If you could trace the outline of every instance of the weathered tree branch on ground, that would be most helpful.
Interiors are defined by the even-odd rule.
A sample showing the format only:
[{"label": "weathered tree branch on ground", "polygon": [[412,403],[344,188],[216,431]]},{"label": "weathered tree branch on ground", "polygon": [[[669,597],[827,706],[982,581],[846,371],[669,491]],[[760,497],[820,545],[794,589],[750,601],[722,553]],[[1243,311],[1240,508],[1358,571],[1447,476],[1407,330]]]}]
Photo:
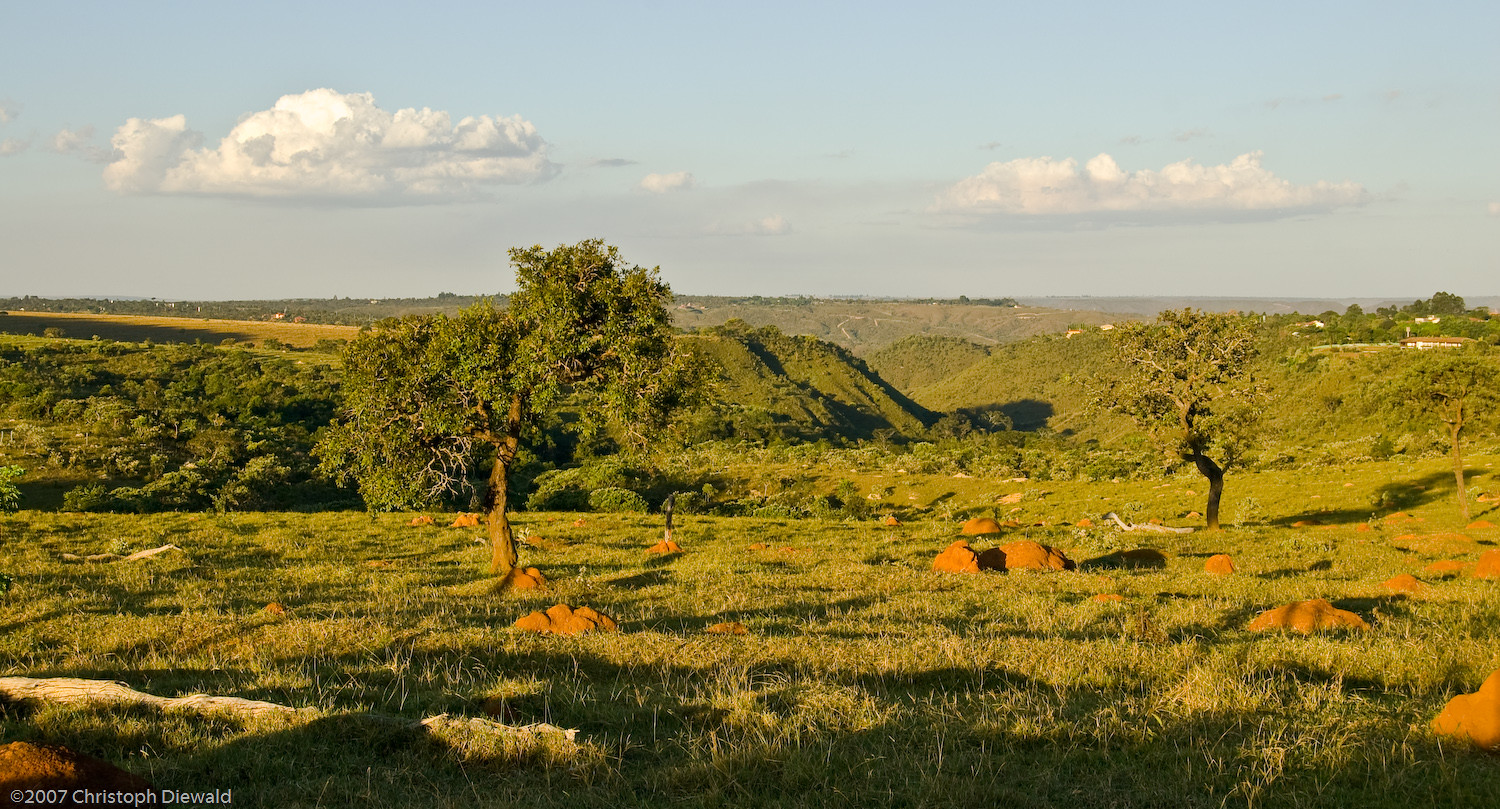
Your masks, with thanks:
[{"label": "weathered tree branch on ground", "polygon": [[170,550],[183,550],[172,543],[155,548],[136,552],[126,556],[110,553],[95,554],[84,556],[68,553],[63,553],[59,556],[65,561],[74,562],[94,562],[135,561],[151,557]]},{"label": "weathered tree branch on ground", "polygon": [[[200,714],[226,713],[242,718],[277,716],[295,719],[314,719],[323,716],[323,712],[315,708],[296,708],[280,704],[234,697],[197,694],[172,698],[161,697],[134,690],[118,682],[75,678],[0,677],[0,701],[37,701],[64,704],[98,704],[147,705],[166,711],[184,711]],[[574,741],[578,731],[543,723],[515,726],[480,718],[454,717],[446,713],[413,722],[405,718],[378,714],[353,713],[345,715],[375,722],[401,724],[424,730],[463,730],[482,735],[512,737],[541,737],[557,735],[569,741]]]},{"label": "weathered tree branch on ground", "polygon": [[1145,524],[1126,524],[1115,512],[1109,512],[1104,518],[1113,520],[1123,531],[1141,531],[1157,533],[1175,533],[1179,534],[1191,533],[1195,530],[1191,527],[1173,527],[1161,525]]}]

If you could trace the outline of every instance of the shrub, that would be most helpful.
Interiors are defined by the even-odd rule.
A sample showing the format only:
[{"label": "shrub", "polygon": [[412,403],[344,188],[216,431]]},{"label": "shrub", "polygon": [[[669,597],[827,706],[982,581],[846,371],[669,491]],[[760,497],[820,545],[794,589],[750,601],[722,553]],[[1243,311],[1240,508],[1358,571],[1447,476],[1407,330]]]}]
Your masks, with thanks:
[{"label": "shrub", "polygon": [[587,504],[591,510],[602,512],[619,513],[644,513],[650,510],[646,501],[640,494],[630,490],[614,487],[608,487],[595,490],[587,497]]},{"label": "shrub", "polygon": [[13,513],[19,510],[22,494],[19,489],[12,481],[22,476],[25,470],[18,466],[0,466],[0,513]]},{"label": "shrub", "polygon": [[588,507],[589,494],[582,484],[580,471],[575,468],[565,470],[550,470],[537,476],[534,481],[535,489],[526,500],[526,509],[534,511],[581,511]]}]

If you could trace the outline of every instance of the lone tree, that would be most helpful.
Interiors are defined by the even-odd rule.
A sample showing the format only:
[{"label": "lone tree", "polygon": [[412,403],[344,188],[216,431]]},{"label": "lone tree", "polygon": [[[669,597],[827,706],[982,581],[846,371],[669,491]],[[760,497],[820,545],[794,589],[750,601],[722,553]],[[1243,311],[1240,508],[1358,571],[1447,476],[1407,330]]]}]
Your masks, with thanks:
[{"label": "lone tree", "polygon": [[1391,404],[1401,408],[1414,404],[1446,429],[1451,451],[1458,503],[1464,520],[1472,518],[1467,497],[1463,462],[1462,441],[1465,430],[1480,423],[1493,421],[1495,407],[1500,401],[1500,368],[1491,357],[1480,354],[1477,345],[1474,349],[1422,351],[1390,390],[1395,394]]},{"label": "lone tree", "polygon": [[[1115,330],[1115,360],[1125,371],[1096,401],[1096,405],[1127,415],[1157,438],[1174,458],[1191,463],[1208,481],[1206,519],[1209,530],[1218,530],[1224,474],[1241,456],[1254,420],[1253,402],[1259,397],[1259,389],[1250,377],[1249,364],[1257,354],[1251,329],[1242,316],[1186,310],[1161,312],[1154,323],[1131,323]],[[1217,463],[1209,454],[1219,454]]]},{"label": "lone tree", "polygon": [[490,573],[507,577],[519,561],[507,512],[509,475],[526,431],[568,399],[578,404],[580,430],[593,433],[610,423],[621,428],[627,439],[639,443],[661,425],[690,389],[692,364],[676,351],[667,305],[672,294],[656,270],[626,265],[615,248],[596,239],[546,250],[539,246],[509,250],[519,286],[503,311],[485,299],[449,318],[443,315],[406,317],[362,334],[345,349],[342,416],[318,447],[323,470],[355,479],[368,506],[377,510],[411,508],[469,489],[471,477],[489,464],[484,500],[492,550]]}]

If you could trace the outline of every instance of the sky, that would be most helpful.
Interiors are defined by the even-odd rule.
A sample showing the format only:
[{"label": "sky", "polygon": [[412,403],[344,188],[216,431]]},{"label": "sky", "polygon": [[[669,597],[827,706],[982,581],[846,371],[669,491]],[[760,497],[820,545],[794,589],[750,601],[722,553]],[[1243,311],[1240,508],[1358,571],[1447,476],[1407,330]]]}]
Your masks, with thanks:
[{"label": "sky", "polygon": [[1500,294],[1500,4],[1490,2],[1032,3],[339,3],[44,3],[0,0],[0,295],[130,296],[187,299],[431,296],[512,290],[507,248],[602,238],[685,294],[935,296],[1118,295],[1424,297],[1441,290],[1473,296]]}]

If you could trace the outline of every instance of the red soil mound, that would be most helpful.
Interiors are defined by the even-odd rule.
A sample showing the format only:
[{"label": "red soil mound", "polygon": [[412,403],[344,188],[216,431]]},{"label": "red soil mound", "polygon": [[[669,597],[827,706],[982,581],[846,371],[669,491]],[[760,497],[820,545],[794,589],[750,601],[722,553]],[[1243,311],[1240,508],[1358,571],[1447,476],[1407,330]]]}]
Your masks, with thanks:
[{"label": "red soil mound", "polygon": [[573,521],[572,526],[576,528],[580,528],[586,525],[586,520],[582,518],[578,518]]},{"label": "red soil mound", "polygon": [[498,586],[502,589],[527,590],[545,587],[547,583],[545,576],[535,567],[523,569],[513,568],[500,582]]},{"label": "red soil mound", "polygon": [[883,526],[894,527],[899,526],[902,524],[900,520],[892,515],[886,515],[882,521]]},{"label": "red soil mound", "polygon": [[1024,497],[1024,492],[1016,492],[1014,493],[1008,494],[1000,498],[999,503],[1006,505],[1014,505],[1021,502]]},{"label": "red soil mound", "polygon": [[613,631],[617,629],[616,623],[611,619],[586,606],[574,609],[565,604],[559,604],[550,608],[545,612],[533,612],[517,620],[514,624],[517,628],[530,631],[568,635],[577,634],[596,630]]},{"label": "red soil mound", "polygon": [[106,762],[74,752],[62,746],[38,745],[23,742],[13,742],[0,747],[0,800],[7,806],[22,806],[11,794],[13,790],[40,789],[82,789],[139,792],[152,788],[148,782]]},{"label": "red soil mound", "polygon": [[1458,695],[1451,699],[1432,723],[1433,732],[1462,739],[1467,738],[1482,748],[1495,752],[1500,752],[1500,671],[1496,671],[1489,676],[1476,693]]},{"label": "red soil mound", "polygon": [[991,549],[980,554],[979,563],[982,568],[1010,570],[1024,569],[1041,570],[1071,570],[1075,568],[1074,562],[1066,557],[1061,551],[1032,541],[1021,540],[1006,544],[996,549]]},{"label": "red soil mound", "polygon": [[1088,518],[1083,518],[1078,521],[1076,525],[1081,528],[1091,528],[1094,524],[1092,520]]},{"label": "red soil mound", "polygon": [[1495,524],[1485,520],[1477,520],[1466,525],[1466,530],[1477,530],[1494,528]]},{"label": "red soil mound", "polygon": [[1322,525],[1321,521],[1315,518],[1306,519],[1295,521],[1292,525],[1292,527],[1309,527]]},{"label": "red soil mound", "polygon": [[951,544],[934,559],[933,566],[934,571],[961,573],[978,573],[980,569],[977,555],[970,547],[967,541],[959,540]]},{"label": "red soil mound", "polygon": [[1306,634],[1314,631],[1343,628],[1369,629],[1369,625],[1355,613],[1337,609],[1324,599],[1313,599],[1305,601],[1296,602],[1261,613],[1247,626],[1250,631],[1264,631],[1272,629],[1288,629]]},{"label": "red soil mound", "polygon": [[1385,581],[1381,586],[1394,593],[1400,593],[1415,594],[1427,589],[1427,585],[1410,574],[1401,574]]},{"label": "red soil mound", "polygon": [[263,611],[273,616],[282,617],[287,614],[286,608],[282,605],[276,602],[271,602],[264,607]]},{"label": "red soil mound", "polygon": [[1428,555],[1445,555],[1464,552],[1472,549],[1474,542],[1470,537],[1457,533],[1438,533],[1422,535],[1404,534],[1391,539],[1392,545],[1417,553]]},{"label": "red soil mound", "polygon": [[1126,600],[1122,595],[1111,593],[1109,594],[1098,594],[1091,597],[1091,601],[1104,602],[1123,602]]},{"label": "red soil mound", "polygon": [[1441,560],[1432,563],[1423,569],[1424,573],[1439,575],[1456,574],[1462,571],[1464,567],[1464,563],[1454,560]]},{"label": "red soil mound", "polygon": [[1205,563],[1204,569],[1206,573],[1217,575],[1228,575],[1236,572],[1236,568],[1230,556],[1226,554],[1217,554],[1210,557]]},{"label": "red soil mound", "polygon": [[650,547],[646,550],[647,553],[662,554],[677,553],[681,553],[682,549],[675,541],[667,540],[663,540]]},{"label": "red soil mound", "polygon": [[479,515],[471,513],[459,513],[449,527],[459,528],[470,527],[477,527],[479,524]]},{"label": "red soil mound", "polygon": [[1493,579],[1500,578],[1500,550],[1488,550],[1480,557],[1472,575],[1476,578]]},{"label": "red soil mound", "polygon": [[1360,523],[1355,527],[1355,531],[1362,533],[1370,532],[1374,529],[1367,523]]},{"label": "red soil mound", "polygon": [[411,527],[415,527],[429,525],[433,525],[434,521],[432,517],[427,515],[420,515],[412,518],[413,519],[407,524]]},{"label": "red soil mound", "polygon": [[1000,533],[1002,529],[999,523],[992,518],[984,517],[971,519],[965,522],[961,530],[962,535],[975,535],[996,534]]},{"label": "red soil mound", "polygon": [[770,550],[770,545],[766,543],[754,543],[747,547],[750,550]]},{"label": "red soil mound", "polygon": [[722,622],[708,627],[703,631],[713,634],[738,635],[744,635],[748,634],[748,630],[742,623],[736,622]]}]

